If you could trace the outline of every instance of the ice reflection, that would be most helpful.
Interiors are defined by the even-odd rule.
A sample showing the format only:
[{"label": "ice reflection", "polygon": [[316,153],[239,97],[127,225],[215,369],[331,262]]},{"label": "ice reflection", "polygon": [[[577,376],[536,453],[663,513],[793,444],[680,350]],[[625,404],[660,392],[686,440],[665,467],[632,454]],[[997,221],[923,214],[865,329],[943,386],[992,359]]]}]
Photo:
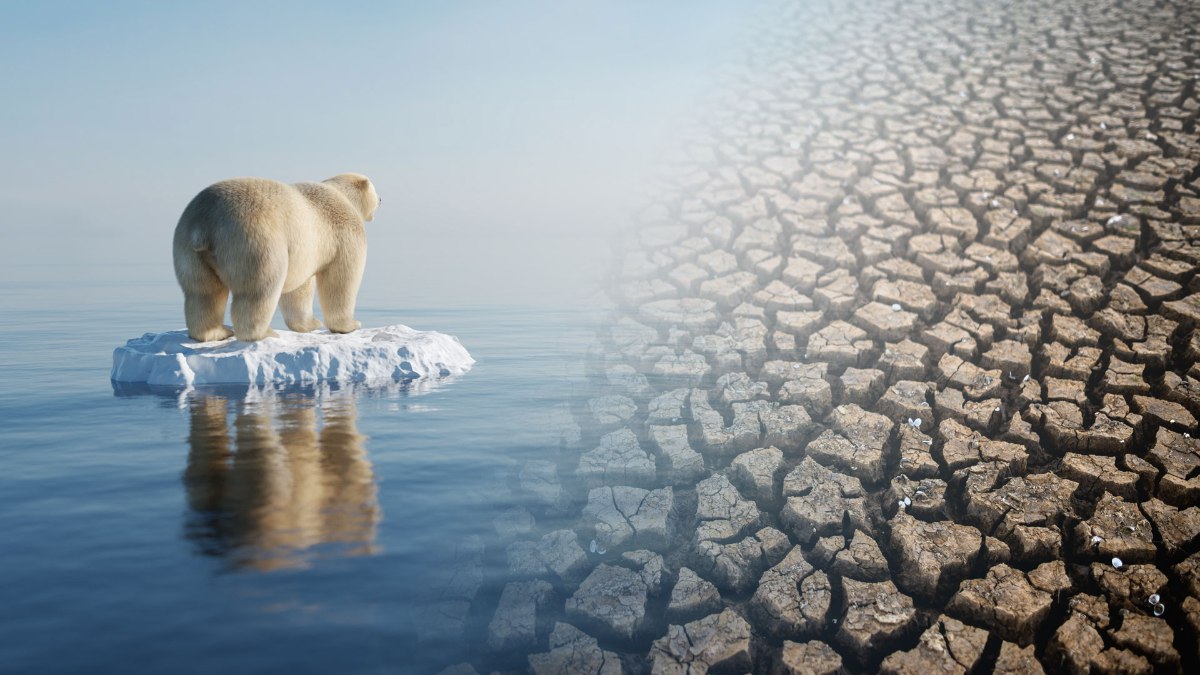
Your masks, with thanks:
[{"label": "ice reflection", "polygon": [[188,463],[183,477],[189,509],[186,526],[187,536],[206,553],[227,558],[234,566],[262,570],[304,567],[315,557],[331,555],[369,555],[375,551],[376,527],[381,517],[374,474],[365,445],[366,437],[358,432],[355,397],[350,390],[265,392],[239,399],[222,393],[191,391],[186,399],[190,422]]}]

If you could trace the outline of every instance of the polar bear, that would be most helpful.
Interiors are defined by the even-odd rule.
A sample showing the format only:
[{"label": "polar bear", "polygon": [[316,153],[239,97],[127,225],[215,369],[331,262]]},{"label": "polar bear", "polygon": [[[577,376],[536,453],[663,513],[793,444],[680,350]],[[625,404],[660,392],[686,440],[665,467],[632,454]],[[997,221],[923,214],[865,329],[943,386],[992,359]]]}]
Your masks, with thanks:
[{"label": "polar bear", "polygon": [[[184,210],[174,233],[174,268],[185,297],[184,309],[189,338],[203,342],[221,340],[235,334],[238,340],[255,341],[276,334],[268,327],[278,304],[289,328],[303,333],[320,327],[313,314],[313,283],[315,279],[325,325],[332,333],[352,332],[362,325],[354,319],[356,297],[364,269],[367,248],[364,221],[371,221],[381,201],[371,180],[361,174],[343,173],[321,182],[286,184],[262,178],[238,178],[215,183],[197,194]],[[226,302],[232,292],[232,332],[223,325]]]}]

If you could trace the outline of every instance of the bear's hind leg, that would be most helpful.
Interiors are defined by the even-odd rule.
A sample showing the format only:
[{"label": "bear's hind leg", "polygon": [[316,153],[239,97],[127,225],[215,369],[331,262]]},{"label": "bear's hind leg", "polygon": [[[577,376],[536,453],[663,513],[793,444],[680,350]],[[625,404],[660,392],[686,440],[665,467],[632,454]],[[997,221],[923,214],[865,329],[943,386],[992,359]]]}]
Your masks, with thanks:
[{"label": "bear's hind leg", "polygon": [[199,342],[222,341],[233,334],[223,323],[230,290],[213,269],[210,258],[203,254],[176,242],[174,254],[174,265],[177,279],[185,298],[184,306],[185,320],[189,337]]},{"label": "bear's hind leg", "polygon": [[310,279],[291,292],[283,293],[280,300],[280,305],[286,324],[291,330],[299,332],[308,332],[321,327],[321,322],[313,316],[314,279]]},{"label": "bear's hind leg", "polygon": [[223,324],[229,292],[223,285],[205,292],[185,291],[185,320],[190,338],[199,342],[221,341],[233,335],[233,332]]},{"label": "bear's hind leg", "polygon": [[268,337],[277,337],[277,333],[269,327],[280,298],[278,284],[274,289],[252,293],[242,293],[234,292],[231,311],[234,333],[239,341],[255,341]]}]

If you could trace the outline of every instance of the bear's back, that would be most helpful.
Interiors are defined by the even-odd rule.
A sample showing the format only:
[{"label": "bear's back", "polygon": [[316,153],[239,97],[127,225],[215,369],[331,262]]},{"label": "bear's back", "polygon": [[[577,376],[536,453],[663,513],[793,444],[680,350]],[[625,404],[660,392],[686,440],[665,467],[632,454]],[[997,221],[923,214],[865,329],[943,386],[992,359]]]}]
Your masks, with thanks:
[{"label": "bear's back", "polygon": [[254,177],[243,177],[220,181],[209,186],[196,195],[186,208],[181,219],[189,222],[238,223],[302,216],[299,212],[308,211],[307,215],[317,215],[329,225],[359,224],[361,217],[343,193],[325,182],[307,182],[288,184],[273,180]]},{"label": "bear's back", "polygon": [[185,211],[185,215],[209,221],[241,220],[246,217],[257,217],[276,211],[295,201],[297,195],[294,187],[280,182],[261,178],[246,177],[226,180],[212,184],[196,195]]}]

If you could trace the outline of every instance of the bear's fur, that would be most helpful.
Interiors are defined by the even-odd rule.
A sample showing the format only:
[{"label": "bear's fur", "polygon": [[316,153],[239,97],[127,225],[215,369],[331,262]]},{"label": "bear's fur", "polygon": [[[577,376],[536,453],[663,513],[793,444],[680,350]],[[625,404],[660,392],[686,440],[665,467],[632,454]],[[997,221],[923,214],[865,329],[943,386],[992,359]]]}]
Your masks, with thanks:
[{"label": "bear's fur", "polygon": [[[194,197],[183,212],[174,233],[174,268],[185,297],[185,315],[189,336],[196,341],[222,340],[233,334],[240,340],[253,341],[276,334],[268,328],[277,305],[281,307],[288,328],[305,333],[321,326],[313,314],[313,283],[314,277],[326,328],[335,333],[351,332],[362,325],[354,319],[355,303],[364,268],[367,248],[364,221],[371,221],[380,201],[372,182],[361,174],[345,173],[321,182],[287,184],[260,178],[237,178],[213,184]],[[232,293],[232,333],[223,323],[228,294]]]}]

